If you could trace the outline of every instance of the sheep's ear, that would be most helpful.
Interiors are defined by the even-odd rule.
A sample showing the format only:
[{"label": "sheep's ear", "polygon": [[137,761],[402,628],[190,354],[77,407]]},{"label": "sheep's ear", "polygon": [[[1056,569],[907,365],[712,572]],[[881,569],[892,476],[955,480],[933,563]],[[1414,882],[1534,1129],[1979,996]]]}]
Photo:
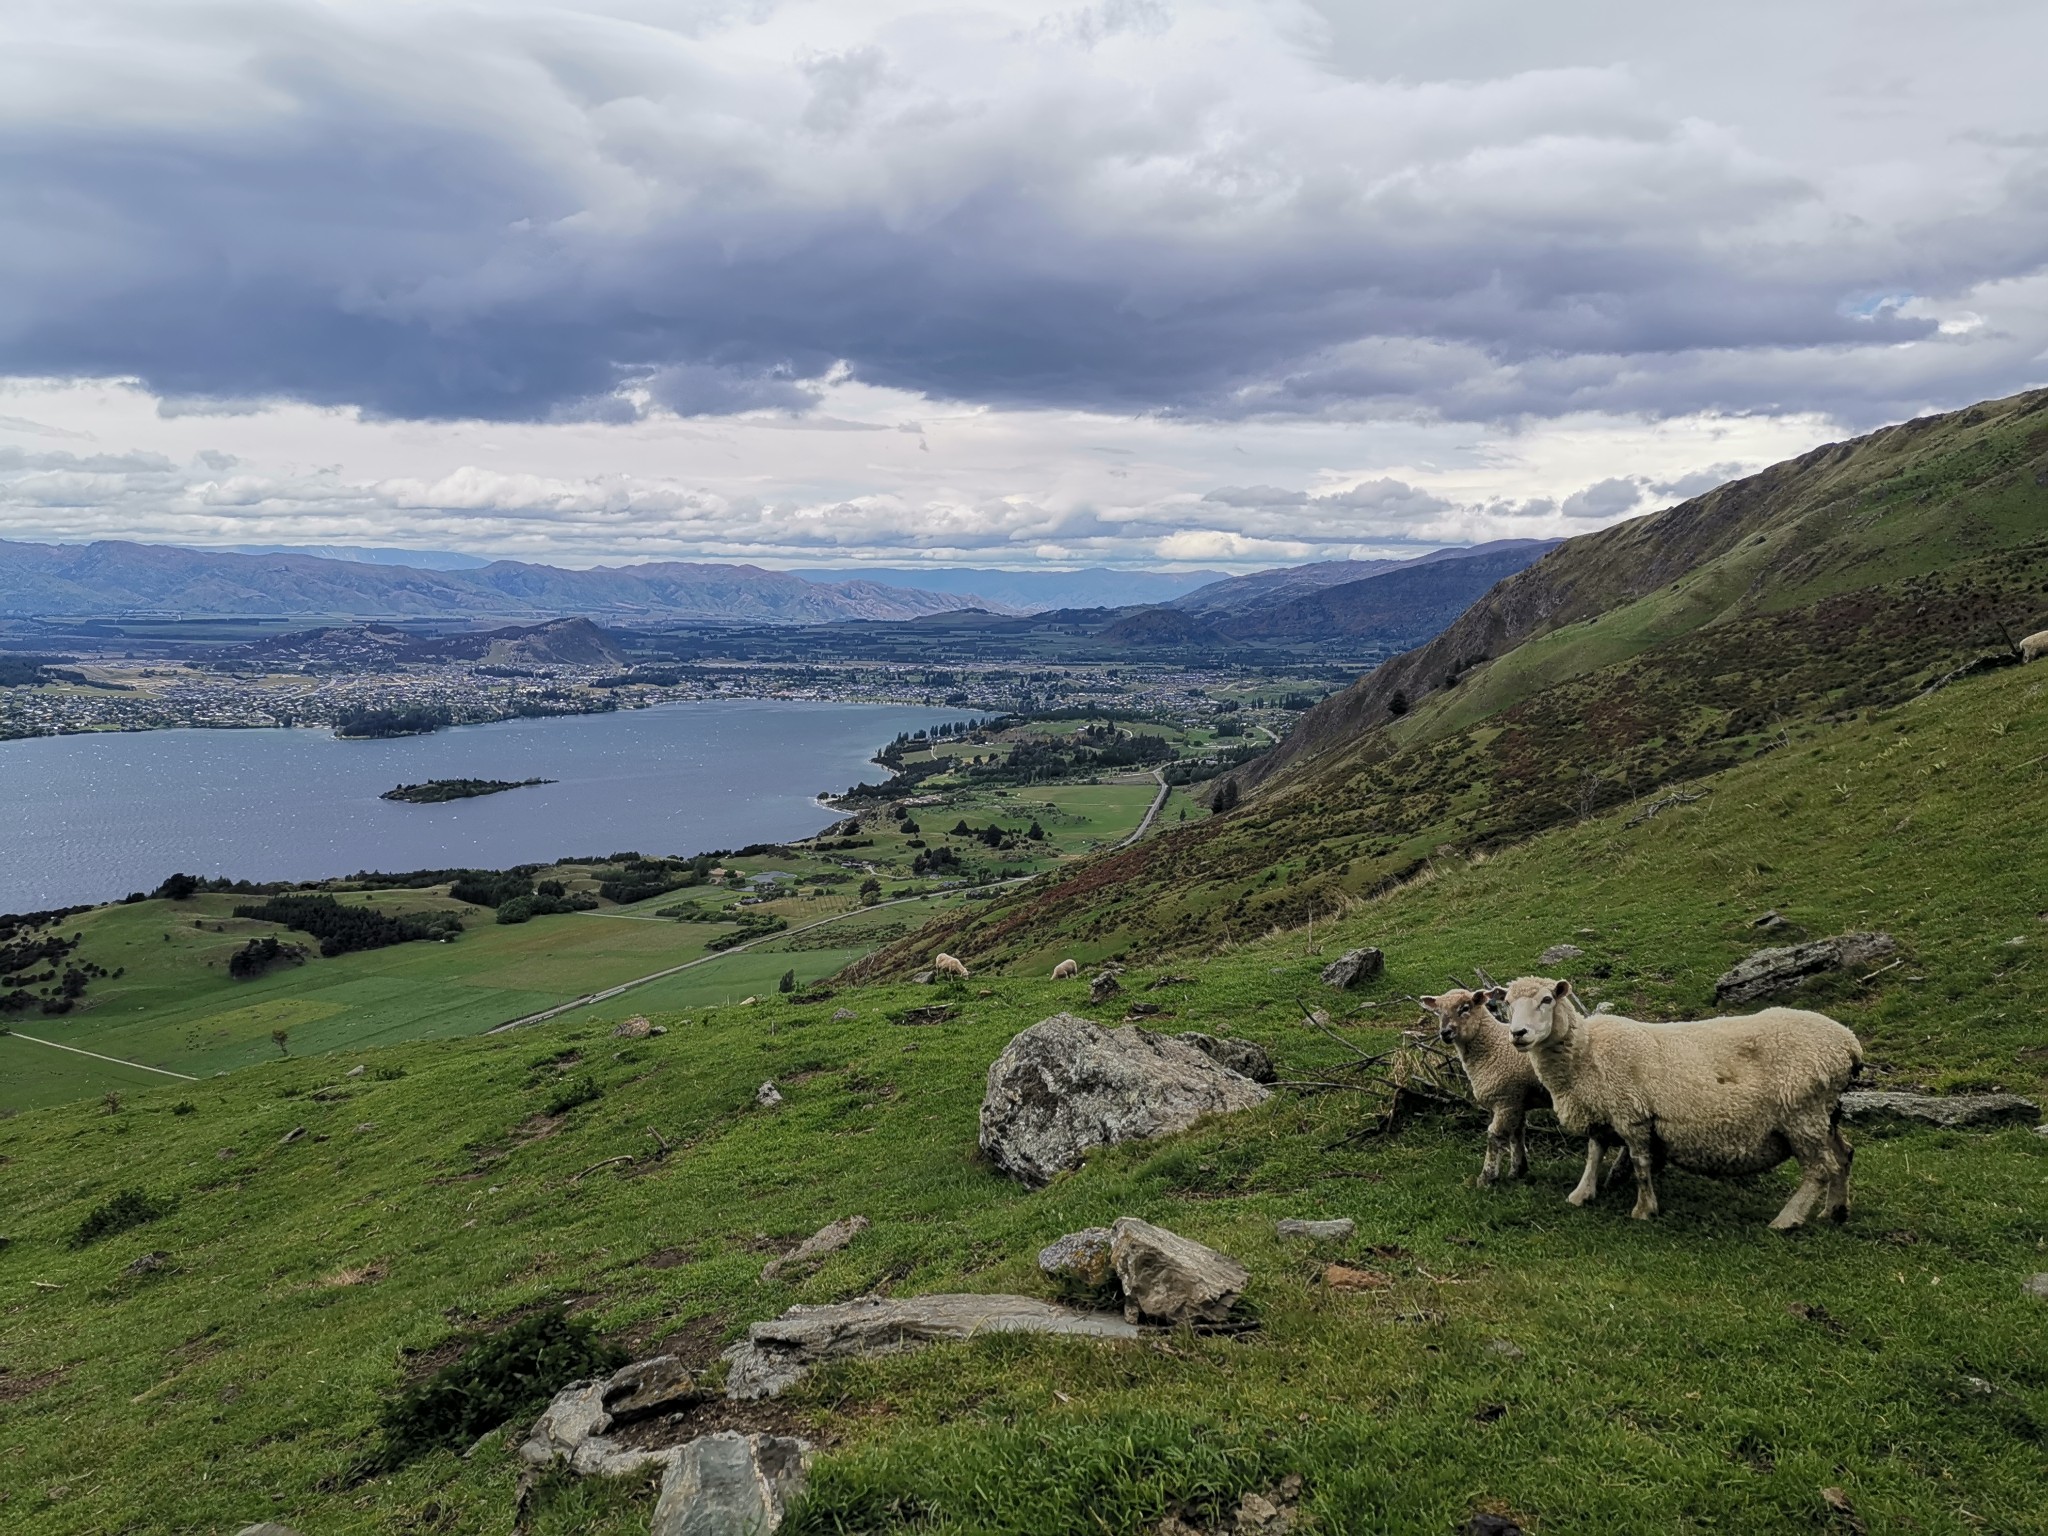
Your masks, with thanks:
[{"label": "sheep's ear", "polygon": [[1432,1012],[1437,1012],[1442,999],[1438,996],[1423,996],[1418,999],[1421,1005]]},{"label": "sheep's ear", "polygon": [[1567,979],[1561,979],[1556,983],[1555,996],[1561,998],[1571,996],[1572,992],[1571,984]]},{"label": "sheep's ear", "polygon": [[1507,995],[1507,991],[1505,987],[1496,985],[1488,989],[1484,996],[1489,1003],[1496,1003],[1505,1002]]}]

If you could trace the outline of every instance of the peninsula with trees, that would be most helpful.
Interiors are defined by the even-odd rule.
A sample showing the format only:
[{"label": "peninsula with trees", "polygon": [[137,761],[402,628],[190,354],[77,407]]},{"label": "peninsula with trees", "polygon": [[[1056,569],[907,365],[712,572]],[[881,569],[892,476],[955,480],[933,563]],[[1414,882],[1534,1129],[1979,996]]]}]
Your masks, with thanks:
[{"label": "peninsula with trees", "polygon": [[557,782],[546,778],[532,778],[515,781],[467,778],[431,780],[416,784],[401,784],[383,793],[381,799],[413,804],[432,804],[496,794],[520,788]]}]

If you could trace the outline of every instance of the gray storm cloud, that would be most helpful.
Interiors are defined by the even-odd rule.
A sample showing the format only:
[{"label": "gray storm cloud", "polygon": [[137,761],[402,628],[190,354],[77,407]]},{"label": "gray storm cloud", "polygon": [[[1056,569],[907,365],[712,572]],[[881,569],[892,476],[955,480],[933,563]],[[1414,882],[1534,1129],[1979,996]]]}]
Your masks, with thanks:
[{"label": "gray storm cloud", "polygon": [[[1898,125],[1860,162],[1851,136],[1784,136],[1751,98],[1672,84],[1691,20],[1619,57],[1596,4],[1558,6],[1542,44],[1484,43],[1464,62],[1378,44],[1366,23],[1407,11],[1269,3],[891,6],[527,5],[93,0],[0,23],[0,373],[133,377],[186,410],[287,398],[396,418],[600,421],[809,409],[831,377],[979,404],[1234,418],[1404,410],[1482,422],[1583,412],[1820,411],[1854,422],[2022,386],[2048,373],[2048,145],[2010,130],[1998,73],[2048,39],[2038,8],[1986,6],[1918,26],[2004,29],[1975,103],[1961,86],[1917,102],[1940,190],[1901,166]],[[1853,67],[1864,7],[1844,2],[1836,41]],[[1744,4],[1715,15],[1737,28],[1773,14]]]}]

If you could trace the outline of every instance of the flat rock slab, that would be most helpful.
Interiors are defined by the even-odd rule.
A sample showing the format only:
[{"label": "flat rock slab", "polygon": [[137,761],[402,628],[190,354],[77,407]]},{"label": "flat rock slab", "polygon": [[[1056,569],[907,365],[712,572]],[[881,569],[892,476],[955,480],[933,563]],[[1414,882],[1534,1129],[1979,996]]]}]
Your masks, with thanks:
[{"label": "flat rock slab", "polygon": [[1114,1314],[1089,1312],[1015,1295],[943,1294],[911,1298],[867,1298],[839,1304],[793,1307],[778,1318],[751,1325],[747,1338],[724,1352],[730,1366],[726,1389],[730,1398],[747,1400],[778,1396],[816,1364],[835,1359],[904,1351],[932,1343],[965,1340],[984,1333],[1015,1332],[1111,1339],[1137,1338],[1142,1331]]},{"label": "flat rock slab", "polygon": [[2027,1281],[2024,1288],[2028,1294],[2040,1299],[2048,1300],[2048,1272],[2033,1274]]},{"label": "flat rock slab", "polygon": [[278,1523],[265,1521],[247,1526],[236,1532],[234,1536],[300,1536],[299,1532],[292,1528]]},{"label": "flat rock slab", "polygon": [[1758,950],[1717,978],[1715,992],[1718,1001],[1738,1003],[1749,1002],[1782,993],[1818,976],[1837,971],[1860,968],[1890,959],[1896,953],[1896,942],[1889,934],[1875,933],[1847,933],[1793,946]]},{"label": "flat rock slab", "polygon": [[1169,1230],[1135,1218],[1120,1218],[1112,1227],[1112,1261],[1125,1297],[1125,1318],[1133,1324],[1144,1318],[1173,1325],[1213,1325],[1230,1321],[1250,1275],[1237,1260]]},{"label": "flat rock slab", "polygon": [[864,1215],[856,1215],[828,1224],[790,1253],[767,1263],[761,1272],[761,1280],[772,1280],[785,1271],[816,1262],[831,1253],[847,1247],[858,1234],[868,1229],[870,1223]]},{"label": "flat rock slab", "polygon": [[2032,1125],[2040,1119],[2039,1105],[2014,1093],[1936,1095],[1902,1092],[1851,1090],[1841,1095],[1840,1108],[1843,1119],[1858,1123],[1897,1122],[1921,1123],[1946,1128],[1985,1128],[2009,1125]]},{"label": "flat rock slab", "polygon": [[989,1070],[980,1116],[980,1146],[998,1167],[1034,1188],[1083,1163],[1088,1152],[1100,1146],[1176,1133],[1210,1115],[1252,1108],[1270,1098],[1270,1091],[1183,1041],[1150,1033],[1135,1025],[1110,1031],[1064,1012],[1040,1022],[1013,1038]]},{"label": "flat rock slab", "polygon": [[1360,947],[1352,950],[1324,967],[1320,975],[1324,983],[1340,990],[1346,990],[1362,981],[1379,976],[1384,970],[1384,953],[1376,947]]},{"label": "flat rock slab", "polygon": [[660,1356],[630,1364],[607,1378],[599,1398],[611,1428],[661,1413],[673,1411],[703,1399],[707,1395],[697,1388],[693,1375],[676,1356]]},{"label": "flat rock slab", "polygon": [[1325,1220],[1281,1219],[1275,1223],[1276,1235],[1283,1239],[1302,1239],[1322,1241],[1339,1241],[1351,1239],[1355,1232],[1355,1221],[1347,1218]]},{"label": "flat rock slab", "polygon": [[1538,964],[1546,966],[1556,965],[1583,957],[1584,951],[1577,946],[1567,943],[1561,943],[1549,947],[1538,956]]},{"label": "flat rock slab", "polygon": [[792,1437],[724,1431],[700,1437],[681,1448],[666,1472],[650,1527],[650,1536],[766,1536],[781,1527],[789,1505],[802,1493],[806,1480],[811,1446]]}]

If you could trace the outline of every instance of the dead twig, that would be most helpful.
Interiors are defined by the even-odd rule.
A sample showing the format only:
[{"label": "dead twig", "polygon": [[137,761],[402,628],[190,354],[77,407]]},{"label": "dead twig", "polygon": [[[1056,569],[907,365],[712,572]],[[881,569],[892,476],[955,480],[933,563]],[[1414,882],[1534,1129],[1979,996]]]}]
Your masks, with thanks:
[{"label": "dead twig", "polygon": [[582,1170],[570,1179],[571,1183],[579,1182],[585,1176],[602,1168],[619,1164],[630,1164],[636,1160],[633,1154],[623,1154],[599,1161]]},{"label": "dead twig", "polygon": [[1357,1045],[1334,1032],[1317,1012],[1309,1008],[1304,1001],[1297,997],[1297,1003],[1309,1025],[1366,1061],[1371,1062],[1374,1058]]},{"label": "dead twig", "polygon": [[1904,964],[1905,959],[1901,958],[1866,975],[1861,978],[1861,983],[1867,983],[1879,976]]}]

